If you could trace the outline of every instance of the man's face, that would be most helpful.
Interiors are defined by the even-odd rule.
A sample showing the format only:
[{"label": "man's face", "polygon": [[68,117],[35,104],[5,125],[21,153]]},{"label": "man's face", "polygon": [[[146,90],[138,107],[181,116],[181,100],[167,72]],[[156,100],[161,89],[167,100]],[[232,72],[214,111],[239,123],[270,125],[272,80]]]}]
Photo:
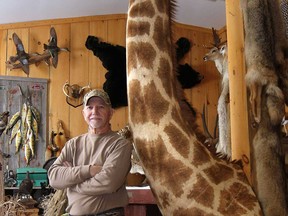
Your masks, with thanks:
[{"label": "man's face", "polygon": [[87,104],[84,108],[82,112],[85,120],[87,124],[88,124],[90,129],[95,129],[100,132],[103,131],[105,133],[106,129],[110,129],[109,122],[112,117],[113,113],[113,112],[112,108],[105,103],[102,98],[98,97],[93,97],[91,98],[90,98]]}]

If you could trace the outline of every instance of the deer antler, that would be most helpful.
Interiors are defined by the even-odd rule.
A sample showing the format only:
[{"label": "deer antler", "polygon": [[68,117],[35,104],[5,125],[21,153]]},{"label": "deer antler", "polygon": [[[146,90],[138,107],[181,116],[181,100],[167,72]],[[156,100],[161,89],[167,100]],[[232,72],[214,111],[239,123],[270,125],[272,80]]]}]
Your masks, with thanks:
[{"label": "deer antler", "polygon": [[65,94],[66,97],[70,98],[70,97],[66,92],[66,88],[71,86],[69,84],[67,80],[65,83],[65,84],[64,84],[62,89],[64,94]]},{"label": "deer antler", "polygon": [[79,94],[81,94],[83,90],[87,88],[90,89],[91,87],[90,86],[90,82],[88,85],[81,88],[79,92]]}]

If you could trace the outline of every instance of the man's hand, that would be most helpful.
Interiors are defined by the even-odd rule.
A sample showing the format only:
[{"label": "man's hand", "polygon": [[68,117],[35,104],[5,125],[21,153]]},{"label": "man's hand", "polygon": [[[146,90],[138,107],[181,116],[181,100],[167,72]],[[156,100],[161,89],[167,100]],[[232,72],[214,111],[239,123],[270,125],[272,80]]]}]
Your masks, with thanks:
[{"label": "man's hand", "polygon": [[99,173],[102,169],[102,166],[95,165],[91,165],[89,169],[90,173],[90,174],[92,177]]}]

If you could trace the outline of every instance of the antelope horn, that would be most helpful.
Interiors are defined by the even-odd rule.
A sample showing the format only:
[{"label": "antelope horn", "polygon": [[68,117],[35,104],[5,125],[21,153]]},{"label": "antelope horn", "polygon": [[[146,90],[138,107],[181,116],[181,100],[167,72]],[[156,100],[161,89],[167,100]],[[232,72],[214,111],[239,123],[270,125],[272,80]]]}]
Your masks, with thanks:
[{"label": "antelope horn", "polygon": [[221,39],[217,33],[217,31],[213,28],[212,27],[212,31],[214,43],[213,45],[216,47],[220,47],[219,46],[221,42]]},{"label": "antelope horn", "polygon": [[66,92],[66,88],[71,86],[68,84],[68,81],[66,81],[65,84],[64,84],[62,89],[64,94],[67,96],[65,97],[71,98]]},{"label": "antelope horn", "polygon": [[218,125],[218,121],[219,115],[217,114],[215,121],[214,131],[213,135],[214,133],[214,138],[218,137],[216,136],[217,134]]},{"label": "antelope horn", "polygon": [[203,127],[205,135],[212,139],[214,139],[210,133],[207,126],[205,112],[205,105],[204,103],[202,113],[201,115]]}]

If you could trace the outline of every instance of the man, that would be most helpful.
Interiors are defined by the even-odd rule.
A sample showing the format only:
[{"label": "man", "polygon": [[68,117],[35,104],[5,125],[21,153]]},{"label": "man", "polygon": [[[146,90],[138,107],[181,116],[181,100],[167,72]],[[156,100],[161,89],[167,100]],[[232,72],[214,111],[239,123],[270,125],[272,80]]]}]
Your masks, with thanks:
[{"label": "man", "polygon": [[57,159],[53,164],[48,171],[49,182],[52,187],[56,189],[63,189],[67,188],[68,205],[66,210],[71,216],[80,215],[97,215],[102,216],[107,215],[120,216],[124,215],[124,206],[128,204],[128,198],[125,184],[127,175],[131,166],[131,158],[132,144],[126,139],[111,130],[110,122],[113,112],[108,94],[102,90],[94,89],[85,95],[83,101],[84,107],[82,112],[85,120],[88,125],[88,133],[73,138],[68,141]]}]

